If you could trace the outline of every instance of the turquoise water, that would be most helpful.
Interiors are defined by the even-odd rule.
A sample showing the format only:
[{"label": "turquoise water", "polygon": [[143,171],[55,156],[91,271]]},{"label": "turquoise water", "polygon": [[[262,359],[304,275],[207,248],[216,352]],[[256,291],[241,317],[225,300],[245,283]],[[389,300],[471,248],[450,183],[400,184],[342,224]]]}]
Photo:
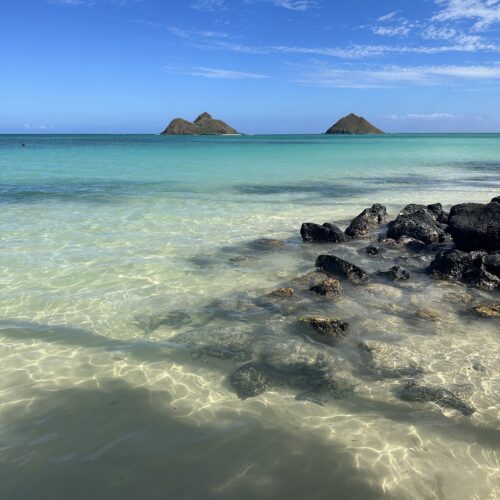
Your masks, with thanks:
[{"label": "turquoise water", "polygon": [[[336,348],[313,345],[290,333],[294,312],[255,307],[255,300],[313,269],[315,256],[324,251],[339,251],[374,272],[379,264],[358,251],[368,242],[319,248],[301,243],[298,231],[303,221],[331,221],[343,227],[364,208],[376,202],[385,203],[392,218],[407,203],[487,202],[500,191],[500,134],[472,135],[391,135],[372,137],[293,136],[183,137],[116,135],[50,135],[0,136],[1,267],[0,278],[0,459],[2,498],[107,498],[497,498],[499,491],[499,374],[498,323],[463,316],[469,306],[455,298],[467,291],[458,285],[431,282],[417,269],[408,285],[374,284],[350,290],[339,304],[318,303],[307,297],[296,309],[334,314],[350,321],[352,334]],[[227,340],[228,336],[250,338],[254,357],[281,347],[286,353],[308,348],[327,352],[357,383],[353,397],[321,405],[294,399],[297,392],[283,387],[244,401],[237,399],[227,379],[242,361],[201,354],[198,347],[209,339]],[[373,377],[362,371],[356,345],[367,338],[406,346],[423,362],[426,380],[470,385],[476,413],[470,418],[432,405],[407,404],[394,396],[402,380]],[[415,321],[414,311],[429,306],[442,312],[439,322]],[[285,247],[268,252],[251,243],[258,238],[282,238]],[[471,303],[495,299],[491,294],[469,290]],[[479,362],[485,372],[469,368]]]}]

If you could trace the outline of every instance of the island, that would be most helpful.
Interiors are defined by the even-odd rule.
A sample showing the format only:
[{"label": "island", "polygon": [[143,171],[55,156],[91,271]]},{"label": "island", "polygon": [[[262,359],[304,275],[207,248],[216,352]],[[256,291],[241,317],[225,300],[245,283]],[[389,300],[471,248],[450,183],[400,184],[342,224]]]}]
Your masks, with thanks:
[{"label": "island", "polygon": [[337,121],[334,125],[327,130],[325,134],[383,134],[384,132],[371,124],[364,118],[351,113]]},{"label": "island", "polygon": [[236,130],[221,120],[215,119],[208,113],[204,112],[197,117],[193,123],[182,118],[177,118],[173,119],[161,135],[241,135]]}]

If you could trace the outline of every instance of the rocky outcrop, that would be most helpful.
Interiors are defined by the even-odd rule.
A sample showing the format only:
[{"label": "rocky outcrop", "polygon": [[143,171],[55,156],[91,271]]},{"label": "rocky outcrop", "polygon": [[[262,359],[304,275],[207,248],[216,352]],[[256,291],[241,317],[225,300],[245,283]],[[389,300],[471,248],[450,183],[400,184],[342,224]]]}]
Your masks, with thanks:
[{"label": "rocky outcrop", "polygon": [[336,319],[319,317],[306,317],[299,319],[301,323],[309,327],[311,337],[321,342],[334,343],[348,334],[349,324],[348,322]]},{"label": "rocky outcrop", "polygon": [[380,204],[374,204],[371,208],[367,208],[354,219],[345,231],[346,235],[351,238],[356,238],[368,236],[371,231],[371,226],[387,222],[387,208]]},{"label": "rocky outcrop", "polygon": [[190,122],[182,118],[177,118],[171,121],[165,130],[160,134],[165,135],[230,135],[239,134],[236,130],[221,120],[215,119],[208,113],[204,112],[198,116],[194,122]]},{"label": "rocky outcrop", "polygon": [[479,251],[465,252],[458,250],[452,249],[438,252],[436,256],[427,269],[428,274],[436,278],[453,280],[488,290],[500,288],[499,255],[488,255],[484,252]]},{"label": "rocky outcrop", "polygon": [[458,388],[452,390],[442,387],[420,385],[417,381],[410,381],[400,393],[400,398],[406,401],[432,402],[442,407],[455,409],[468,416],[473,414],[475,410],[474,408],[464,401],[461,392]]},{"label": "rocky outcrop", "polygon": [[345,234],[335,225],[329,223],[325,223],[322,225],[308,222],[302,224],[300,232],[304,241],[313,242],[328,242],[333,243],[340,242],[344,242],[348,240]]},{"label": "rocky outcrop", "polygon": [[343,293],[343,289],[341,284],[338,280],[331,278],[327,278],[319,283],[310,287],[310,291],[314,292],[320,295],[330,297],[334,297],[339,295]]},{"label": "rocky outcrop", "polygon": [[383,134],[383,131],[374,126],[365,119],[352,113],[337,121],[334,125],[327,130],[325,134]]},{"label": "rocky outcrop", "polygon": [[449,231],[453,239],[457,249],[466,251],[483,250],[490,252],[500,250],[500,203],[493,202],[488,204],[477,204],[473,203],[461,204],[453,206],[450,211],[449,222]]},{"label": "rocky outcrop", "polygon": [[435,205],[431,205],[427,207],[423,205],[411,204],[405,207],[399,214],[395,220],[389,223],[387,233],[387,238],[398,240],[405,237],[414,239],[426,244],[432,244],[444,242],[446,238],[445,229],[445,225],[437,220],[443,219],[444,215],[440,212],[428,207],[435,207]]},{"label": "rocky outcrop", "polygon": [[345,260],[333,255],[320,255],[316,260],[316,267],[330,274],[346,278],[356,283],[360,283],[368,280],[368,273],[361,268]]}]

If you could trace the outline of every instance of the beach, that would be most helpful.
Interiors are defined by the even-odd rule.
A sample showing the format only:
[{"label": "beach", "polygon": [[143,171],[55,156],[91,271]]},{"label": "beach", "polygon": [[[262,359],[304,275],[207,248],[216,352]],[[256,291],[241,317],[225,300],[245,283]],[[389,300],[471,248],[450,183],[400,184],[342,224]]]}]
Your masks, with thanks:
[{"label": "beach", "polygon": [[[424,271],[435,255],[405,248],[374,259],[363,250],[387,228],[375,228],[369,237],[341,243],[304,243],[299,233],[302,222],[331,223],[345,229],[356,215],[376,202],[386,206],[389,221],[408,203],[452,205],[465,202],[487,203],[500,193],[500,134],[387,134],[380,136],[339,136],[311,135],[195,137],[144,135],[0,135],[1,268],[0,307],[0,458],[3,474],[0,496],[10,499],[304,498],[447,498],[494,499],[500,495],[499,360],[498,319],[474,316],[472,306],[498,301],[498,293],[431,278]],[[239,399],[229,380],[235,370],[253,359],[272,359],[273,365],[322,355],[350,388],[343,398],[319,402],[308,399],[289,380],[253,397]],[[419,367],[418,378],[431,386],[462,387],[472,415],[428,402],[403,401],[398,395],[412,376],[406,372],[396,376],[368,362],[358,346],[365,341],[397,346],[412,364]],[[364,286],[346,283],[340,300],[329,300],[310,293],[303,277],[314,270],[317,255],[334,253],[372,273],[389,268],[400,257],[411,278],[398,283],[374,279]],[[309,339],[296,324],[305,315],[331,316],[349,322],[349,334],[331,346]],[[269,293],[286,286],[297,290],[296,302],[269,298]]]}]

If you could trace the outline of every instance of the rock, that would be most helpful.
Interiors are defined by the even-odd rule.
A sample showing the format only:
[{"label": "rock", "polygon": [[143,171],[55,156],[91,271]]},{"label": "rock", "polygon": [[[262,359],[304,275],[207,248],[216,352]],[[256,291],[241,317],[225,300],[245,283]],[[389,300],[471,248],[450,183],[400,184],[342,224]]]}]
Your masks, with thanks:
[{"label": "rock", "polygon": [[320,317],[304,317],[299,320],[300,322],[314,330],[314,338],[323,342],[324,341],[331,343],[346,336],[348,334],[349,324],[348,322],[336,319]]},{"label": "rock", "polygon": [[230,384],[235,390],[239,398],[244,400],[250,397],[254,397],[269,390],[272,386],[270,378],[266,372],[266,368],[256,363],[248,363],[238,368],[238,369],[230,375]]},{"label": "rock", "polygon": [[450,211],[449,224],[449,232],[453,239],[457,249],[465,251],[484,250],[490,252],[500,250],[500,203],[494,202],[495,203],[483,204],[468,203],[453,206]]},{"label": "rock", "polygon": [[436,278],[460,281],[467,284],[488,290],[493,290],[500,287],[500,277],[493,273],[497,271],[497,260],[496,256],[487,256],[485,252],[477,251],[469,252],[465,252],[458,250],[452,249],[438,252],[433,260],[427,269],[427,272]]},{"label": "rock", "polygon": [[332,399],[344,399],[353,393],[354,389],[354,385],[351,379],[338,377],[334,378],[328,378],[320,379],[307,390],[297,394],[296,399],[303,401],[309,401],[321,405],[323,405]]},{"label": "rock", "polygon": [[404,346],[394,345],[373,341],[364,341],[359,344],[363,356],[367,358],[369,363],[369,367],[382,377],[391,378],[399,378],[405,376],[415,376],[423,372],[417,361],[415,353],[414,353]]},{"label": "rock", "polygon": [[484,318],[496,318],[500,317],[500,303],[495,303],[493,304],[485,304],[474,307],[473,310],[480,316]]},{"label": "rock", "polygon": [[427,205],[427,209],[431,216],[438,222],[447,225],[448,223],[449,218],[449,214],[444,211],[441,204],[439,203],[434,203],[436,204]]},{"label": "rock", "polygon": [[356,217],[345,231],[346,235],[351,238],[357,238],[369,235],[371,230],[370,226],[387,222],[387,214],[386,207],[380,204],[374,204],[371,208],[367,208]]},{"label": "rock", "polygon": [[308,288],[317,285],[325,280],[326,274],[322,272],[314,271],[305,274],[297,277],[292,280],[293,283],[295,283],[306,286]]},{"label": "rock", "polygon": [[330,242],[334,243],[339,242],[344,242],[348,240],[345,234],[335,225],[328,223],[321,225],[313,223],[303,223],[300,232],[304,241],[319,242]]},{"label": "rock", "polygon": [[442,318],[439,312],[433,309],[429,308],[421,308],[416,311],[415,315],[417,318],[431,321],[436,322],[440,321]]},{"label": "rock", "polygon": [[401,400],[416,402],[432,402],[442,407],[455,409],[461,412],[465,415],[471,415],[474,413],[475,409],[469,405],[454,391],[442,387],[428,386],[424,386],[415,381],[410,381],[400,393]]},{"label": "rock", "polygon": [[383,134],[382,131],[374,126],[365,119],[352,113],[342,118],[326,131],[326,134]]},{"label": "rock", "polygon": [[269,297],[282,298],[296,298],[297,296],[294,289],[292,288],[280,288],[268,294]]},{"label": "rock", "polygon": [[157,315],[149,318],[144,326],[145,331],[148,333],[154,332],[156,330],[161,326],[168,326],[174,328],[184,326],[192,322],[192,320],[189,314],[183,311],[175,311]]},{"label": "rock", "polygon": [[265,251],[269,250],[280,249],[285,246],[285,242],[282,240],[270,238],[262,238],[252,241],[250,245],[251,246],[256,249]]},{"label": "rock", "polygon": [[361,268],[345,260],[333,255],[319,255],[315,264],[317,268],[333,275],[344,277],[356,283],[360,283],[368,280],[368,274]]},{"label": "rock", "polygon": [[165,135],[227,135],[240,134],[234,129],[221,120],[213,119],[211,115],[205,112],[199,115],[193,123],[181,118],[177,118],[171,121],[165,130],[160,134]]},{"label": "rock", "polygon": [[366,246],[365,251],[366,253],[371,256],[379,256],[383,254],[385,250],[381,247],[379,246],[371,245],[367,247]]},{"label": "rock", "polygon": [[310,286],[310,291],[317,293],[317,294],[329,297],[337,296],[344,292],[341,284],[337,279],[327,278],[320,283],[311,287]]},{"label": "rock", "polygon": [[400,281],[409,280],[410,276],[409,272],[401,266],[393,266],[387,271],[379,271],[377,274],[388,278],[394,281]]},{"label": "rock", "polygon": [[500,203],[500,196],[499,196],[492,198],[493,199],[489,202],[492,203]]},{"label": "rock", "polygon": [[423,205],[409,204],[399,214],[395,220],[389,223],[387,233],[387,238],[398,240],[406,236],[414,239],[425,244],[441,243],[445,241],[446,237],[444,227],[437,221],[433,212]]}]

